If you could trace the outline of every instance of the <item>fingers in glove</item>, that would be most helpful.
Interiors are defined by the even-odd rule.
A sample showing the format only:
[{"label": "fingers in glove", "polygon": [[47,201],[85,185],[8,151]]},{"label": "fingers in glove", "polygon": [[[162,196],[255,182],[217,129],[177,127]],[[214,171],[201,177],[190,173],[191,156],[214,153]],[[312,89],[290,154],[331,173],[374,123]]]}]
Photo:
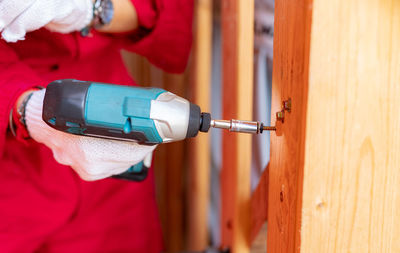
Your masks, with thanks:
[{"label": "fingers in glove", "polygon": [[88,137],[79,139],[79,145],[80,149],[85,151],[85,155],[87,160],[91,160],[110,161],[118,163],[120,162],[124,163],[128,162],[129,163],[142,161],[146,155],[154,151],[157,146],[153,146],[139,145],[138,143],[123,141],[109,140],[97,138],[92,138]]},{"label": "fingers in glove", "polygon": [[47,24],[52,20],[52,16],[48,15],[42,15],[42,9],[44,6],[38,4],[34,4],[27,9],[16,18],[8,25],[4,29],[2,33],[2,37],[8,42],[15,42],[19,40],[23,40],[27,32],[33,31],[39,29]]},{"label": "fingers in glove", "polygon": [[13,0],[0,0],[0,31],[1,31],[6,27],[21,14],[31,6],[36,1],[34,0],[21,0],[17,1]]},{"label": "fingers in glove", "polygon": [[114,164],[116,163],[105,162],[107,163],[97,164],[82,164],[72,165],[71,167],[76,171],[80,178],[81,178],[86,181],[93,181],[110,177],[111,176],[120,174],[128,170],[130,167],[125,164],[119,165]]},{"label": "fingers in glove", "polygon": [[52,31],[63,33],[69,33],[73,31],[77,31],[81,30],[91,23],[93,15],[93,0],[72,0],[74,4],[68,6],[74,6],[76,10],[71,10],[69,11],[65,10],[65,13],[68,13],[70,15],[57,15],[50,23],[46,25],[46,28]]},{"label": "fingers in glove", "polygon": [[71,166],[71,167],[78,175],[82,180],[87,181],[93,181],[103,179],[108,177],[108,175],[104,173],[92,174],[88,171],[87,170],[82,168],[79,166]]}]

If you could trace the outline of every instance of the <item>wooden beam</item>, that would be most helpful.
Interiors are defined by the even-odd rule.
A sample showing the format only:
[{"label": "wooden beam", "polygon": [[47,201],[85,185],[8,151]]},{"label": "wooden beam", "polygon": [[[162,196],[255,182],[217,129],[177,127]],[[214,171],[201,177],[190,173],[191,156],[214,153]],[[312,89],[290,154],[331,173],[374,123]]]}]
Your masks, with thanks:
[{"label": "wooden beam", "polygon": [[400,115],[399,111],[400,103],[400,0],[370,0],[366,1],[348,0],[331,1],[325,0],[314,0],[309,73],[309,90],[307,112],[303,198],[301,234],[301,252],[400,252],[400,159]]},{"label": "wooden beam", "polygon": [[[223,117],[226,119],[236,118],[243,119],[251,119],[252,115],[253,71],[253,44],[254,0],[222,0],[222,15],[223,91]],[[248,252],[250,247],[250,176],[251,154],[251,136],[244,134],[232,134],[224,131],[223,138],[223,162],[221,176],[222,200],[222,247],[232,247],[233,252]]]},{"label": "wooden beam", "polygon": [[[197,137],[190,140],[190,157],[188,192],[188,245],[187,250],[192,251],[204,251],[208,246],[208,211],[209,197],[210,151],[209,134],[203,133],[199,133]],[[212,0],[197,0],[195,8],[195,36],[193,48],[192,67],[192,89],[194,92],[192,102],[200,106],[202,112],[210,112],[211,80],[212,31]]]},{"label": "wooden beam", "polygon": [[275,4],[274,47],[273,79],[272,90],[272,123],[276,117],[275,113],[282,109],[282,101],[291,98],[292,104],[292,109],[290,113],[285,113],[284,125],[277,121],[277,132],[271,134],[271,143],[269,175],[268,234],[267,244],[268,252],[298,252],[300,243],[300,225],[303,179],[302,175],[304,163],[304,149],[306,108],[308,87],[308,72],[309,48],[312,2],[311,0],[276,0]]},{"label": "wooden beam", "polygon": [[[236,118],[237,76],[236,78],[237,68],[236,62],[237,60],[237,43],[236,38],[237,34],[236,27],[236,1],[222,0],[221,5],[222,44],[222,84],[223,96],[222,100],[223,112],[223,119]],[[234,157],[238,157],[236,148],[237,144],[236,134],[232,134],[227,132],[223,132],[222,153],[221,188],[221,239],[222,247],[231,247],[233,240],[233,223],[235,199],[236,172],[237,166]]]},{"label": "wooden beam", "polygon": [[275,14],[274,63],[272,112],[281,110],[281,101],[292,97],[292,112],[285,114],[285,122],[278,124],[277,136],[272,135],[269,188],[268,235],[268,252],[400,252],[400,187],[400,134],[400,115],[398,111],[400,104],[400,26],[400,2],[396,0],[340,0],[336,1],[322,0],[277,0]]},{"label": "wooden beam", "polygon": [[[164,144],[167,154],[165,158],[166,165],[164,177],[166,189],[164,189],[166,202],[165,216],[166,232],[164,236],[168,252],[176,252],[184,250],[185,245],[184,242],[184,228],[185,230],[184,221],[184,201],[185,193],[184,184],[185,172],[186,142],[173,142],[175,143]],[[163,88],[179,96],[184,97],[186,84],[184,74],[180,75],[164,73],[163,76]]]}]

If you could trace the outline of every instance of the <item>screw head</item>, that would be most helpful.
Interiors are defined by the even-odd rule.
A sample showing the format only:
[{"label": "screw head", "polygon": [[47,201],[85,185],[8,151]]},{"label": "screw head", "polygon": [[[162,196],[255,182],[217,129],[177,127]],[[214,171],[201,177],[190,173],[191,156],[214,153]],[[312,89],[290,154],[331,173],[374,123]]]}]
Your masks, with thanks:
[{"label": "screw head", "polygon": [[277,112],[276,115],[277,121],[281,121],[283,124],[284,120],[284,110]]},{"label": "screw head", "polygon": [[291,112],[291,106],[292,106],[291,102],[291,98],[290,98],[287,100],[283,101],[283,109],[289,112]]}]

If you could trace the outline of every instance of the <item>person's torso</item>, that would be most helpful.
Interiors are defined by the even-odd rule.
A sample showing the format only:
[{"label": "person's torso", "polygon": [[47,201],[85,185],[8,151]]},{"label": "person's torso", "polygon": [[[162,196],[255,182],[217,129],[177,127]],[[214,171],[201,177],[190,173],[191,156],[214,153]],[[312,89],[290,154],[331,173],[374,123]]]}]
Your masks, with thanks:
[{"label": "person's torso", "polygon": [[83,37],[77,32],[69,34],[62,34],[51,32],[45,29],[42,29],[34,32],[28,33],[25,40],[14,43],[9,43],[9,46],[13,48],[20,60],[32,68],[41,78],[47,82],[65,78],[71,78],[90,81],[105,82],[130,85],[134,84],[125,67],[120,52],[121,48],[119,39],[116,39],[111,36],[95,32],[87,37]]}]

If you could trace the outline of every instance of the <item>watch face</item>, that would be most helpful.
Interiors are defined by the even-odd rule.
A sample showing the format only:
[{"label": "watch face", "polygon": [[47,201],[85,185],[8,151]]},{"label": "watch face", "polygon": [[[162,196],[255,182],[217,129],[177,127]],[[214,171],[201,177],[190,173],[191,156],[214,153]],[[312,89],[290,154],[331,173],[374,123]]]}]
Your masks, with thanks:
[{"label": "watch face", "polygon": [[114,13],[114,9],[113,4],[111,0],[105,0],[101,1],[101,10],[99,15],[100,17],[101,23],[104,25],[111,23]]}]

